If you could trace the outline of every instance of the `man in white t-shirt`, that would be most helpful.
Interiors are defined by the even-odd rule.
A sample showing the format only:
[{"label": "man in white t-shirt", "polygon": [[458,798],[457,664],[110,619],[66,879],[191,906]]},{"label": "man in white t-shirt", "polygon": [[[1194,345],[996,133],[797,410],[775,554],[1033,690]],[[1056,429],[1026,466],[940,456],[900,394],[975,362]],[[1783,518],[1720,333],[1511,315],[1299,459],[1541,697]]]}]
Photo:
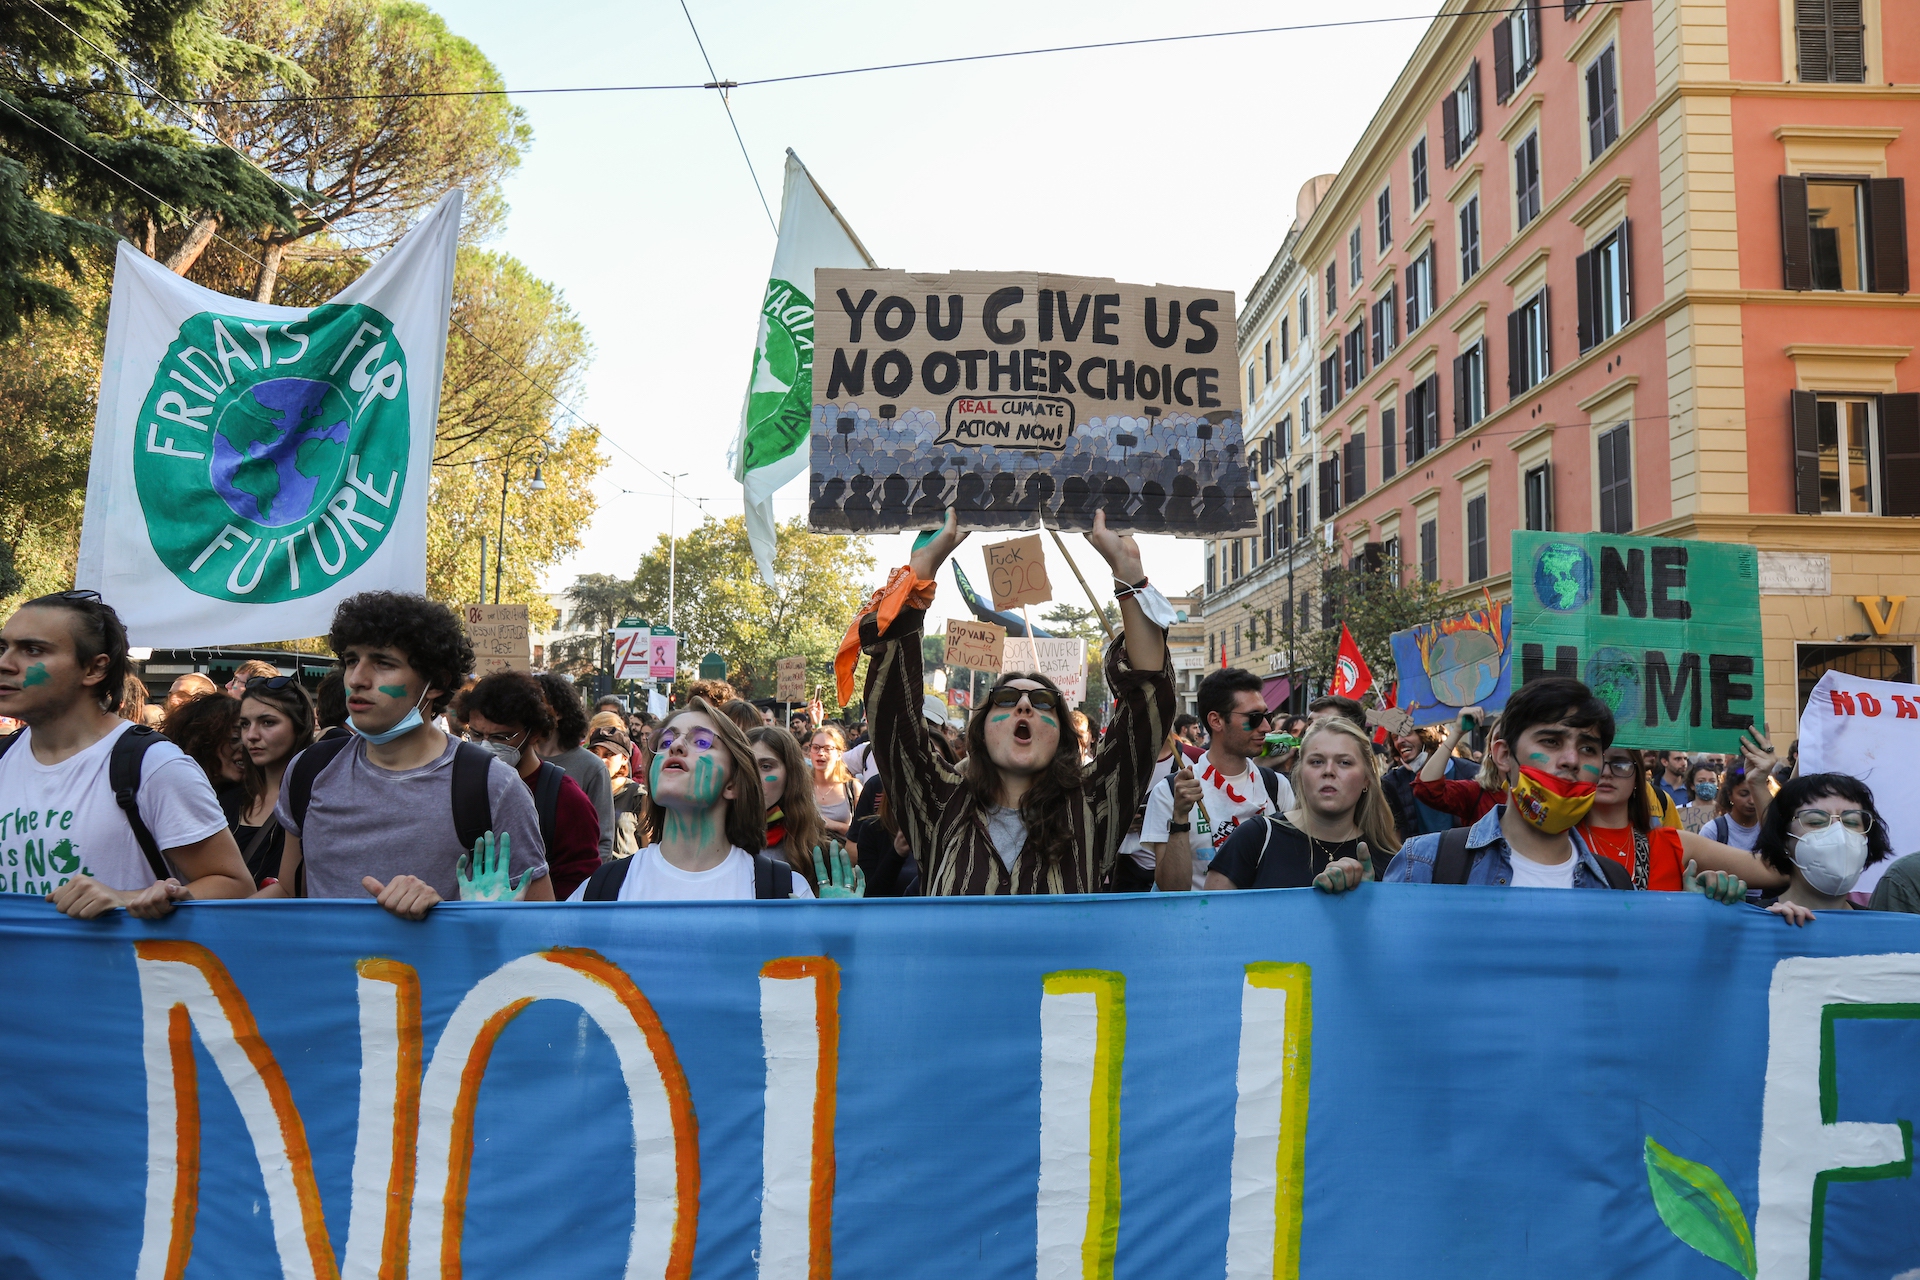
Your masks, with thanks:
[{"label": "man in white t-shirt", "polygon": [[6,892],[41,893],[68,916],[86,920],[123,906],[142,919],[166,916],[181,900],[248,897],[254,887],[204,771],[174,745],[158,737],[144,749],[135,801],[138,814],[172,876],[158,878],[108,780],[115,744],[135,727],[116,714],[129,672],[126,631],[114,611],[94,593],[75,591],[29,600],[0,629],[0,714],[26,723],[0,756],[0,879]]},{"label": "man in white t-shirt", "polygon": [[1208,865],[1240,822],[1254,816],[1286,812],[1295,804],[1287,778],[1252,763],[1265,750],[1265,734],[1274,717],[1265,704],[1262,679],[1248,670],[1227,667],[1210,673],[1199,685],[1196,705],[1210,742],[1204,753],[1188,753],[1192,778],[1199,783],[1199,800],[1184,822],[1175,820],[1174,786],[1180,777],[1152,786],[1140,836],[1143,845],[1155,855],[1155,886],[1163,892],[1203,888]]}]

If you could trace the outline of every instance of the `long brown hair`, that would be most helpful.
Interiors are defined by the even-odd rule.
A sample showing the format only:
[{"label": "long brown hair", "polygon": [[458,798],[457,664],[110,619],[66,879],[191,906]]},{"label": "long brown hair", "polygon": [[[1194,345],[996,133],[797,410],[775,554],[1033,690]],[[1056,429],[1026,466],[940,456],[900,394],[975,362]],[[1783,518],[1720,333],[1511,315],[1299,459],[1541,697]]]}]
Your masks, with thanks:
[{"label": "long brown hair", "polygon": [[[763,725],[746,734],[750,745],[765,745],[781,760],[787,776],[779,806],[786,832],[784,846],[787,863],[798,873],[813,881],[811,861],[812,849],[826,841],[827,833],[813,794],[811,769],[796,739],[785,729]],[[753,777],[757,785],[760,776],[756,765]]]},{"label": "long brown hair", "polygon": [[[240,700],[242,714],[246,700],[255,700],[267,704],[288,718],[294,728],[293,744],[289,756],[305,749],[314,742],[316,722],[313,703],[305,688],[295,681],[277,690],[260,685],[249,688]],[[248,753],[242,761],[243,782],[250,808],[265,797],[268,780],[266,770],[256,764]]]},{"label": "long brown hair", "polygon": [[[650,775],[652,758],[658,756],[660,736],[679,719],[692,712],[703,714],[712,724],[731,761],[735,796],[727,804],[724,830],[729,842],[751,854],[763,851],[765,844],[766,821],[764,799],[751,745],[738,725],[719,711],[704,697],[695,694],[685,706],[669,714],[654,730],[648,739]],[[662,831],[664,824],[648,778],[649,788],[646,809],[647,824],[652,831]]]},{"label": "long brown hair", "polygon": [[1026,848],[1045,866],[1064,864],[1073,856],[1070,797],[1080,792],[1084,777],[1078,742],[1065,716],[1066,702],[1057,685],[1042,673],[1004,672],[970,719],[967,731],[968,755],[960,768],[976,806],[983,811],[996,807],[1003,779],[986,748],[986,708],[991,706],[992,693],[1015,679],[1032,680],[1055,695],[1060,746],[1071,744],[1071,749],[1057,749],[1052,762],[1035,777],[1020,801],[1019,814],[1028,834]]},{"label": "long brown hair", "polygon": [[1314,738],[1330,732],[1349,738],[1369,773],[1369,781],[1353,812],[1352,819],[1375,860],[1374,875],[1378,880],[1386,868],[1379,855],[1398,852],[1400,842],[1390,808],[1384,796],[1379,769],[1370,740],[1364,732],[1343,716],[1329,714],[1311,722],[1301,740],[1292,783],[1296,796],[1304,796],[1307,789],[1305,779],[1301,774],[1309,744]]}]

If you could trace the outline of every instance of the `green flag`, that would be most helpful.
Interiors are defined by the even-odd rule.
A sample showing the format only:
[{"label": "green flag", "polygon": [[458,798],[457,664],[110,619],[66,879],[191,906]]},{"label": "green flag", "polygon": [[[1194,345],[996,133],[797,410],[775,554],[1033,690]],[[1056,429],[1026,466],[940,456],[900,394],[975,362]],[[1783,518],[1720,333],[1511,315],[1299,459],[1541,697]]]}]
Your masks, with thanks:
[{"label": "green flag", "polygon": [[818,268],[873,268],[875,264],[858,239],[791,149],[787,153],[778,243],[761,307],[753,365],[731,464],[743,487],[746,527],[760,573],[770,586],[773,582],[775,541],[774,492],[805,469],[812,410],[812,373],[814,342],[814,271]]}]

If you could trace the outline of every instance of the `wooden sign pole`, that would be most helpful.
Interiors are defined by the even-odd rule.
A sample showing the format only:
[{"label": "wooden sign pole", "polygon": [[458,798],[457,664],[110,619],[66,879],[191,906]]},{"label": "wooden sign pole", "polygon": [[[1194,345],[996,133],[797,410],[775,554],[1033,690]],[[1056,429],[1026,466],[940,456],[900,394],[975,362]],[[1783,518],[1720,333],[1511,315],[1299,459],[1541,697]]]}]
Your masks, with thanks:
[{"label": "wooden sign pole", "polygon": [[1071,555],[1057,529],[1048,528],[1055,542],[1092,605],[1094,614],[1109,641],[1113,639],[1113,631],[1105,616],[1102,608]]}]

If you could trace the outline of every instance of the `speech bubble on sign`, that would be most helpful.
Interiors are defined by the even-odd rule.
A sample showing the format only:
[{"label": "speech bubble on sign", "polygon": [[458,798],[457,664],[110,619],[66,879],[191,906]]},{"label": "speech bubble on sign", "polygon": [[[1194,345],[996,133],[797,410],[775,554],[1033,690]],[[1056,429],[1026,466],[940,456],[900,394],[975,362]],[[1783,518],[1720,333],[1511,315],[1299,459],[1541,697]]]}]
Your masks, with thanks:
[{"label": "speech bubble on sign", "polygon": [[987,445],[1018,450],[1063,451],[1074,428],[1074,403],[1062,397],[1029,395],[1025,396],[959,396],[949,401],[942,432],[934,444]]}]

